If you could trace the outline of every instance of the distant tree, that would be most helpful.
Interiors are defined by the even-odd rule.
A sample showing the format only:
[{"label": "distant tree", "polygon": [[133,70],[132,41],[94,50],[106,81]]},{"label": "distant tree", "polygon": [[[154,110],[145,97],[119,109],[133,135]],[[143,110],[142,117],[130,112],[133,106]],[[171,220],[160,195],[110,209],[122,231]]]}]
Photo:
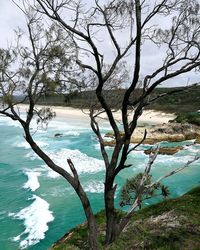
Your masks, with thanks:
[{"label": "distant tree", "polygon": [[[77,89],[81,83],[80,79],[93,79],[93,84],[100,109],[96,110],[94,105],[90,110],[91,126],[99,141],[101,153],[105,164],[105,186],[104,195],[106,218],[106,232],[105,243],[109,244],[114,241],[124,228],[137,208],[141,205],[141,201],[144,194],[148,194],[156,188],[162,179],[176,173],[189,166],[196,158],[188,162],[182,167],[154,181],[150,177],[150,170],[157,154],[151,156],[147,165],[137,184],[137,189],[130,210],[119,221],[114,203],[116,190],[115,178],[121,171],[134,166],[134,161],[130,166],[127,162],[128,155],[139,146],[143,141],[133,147],[130,143],[131,137],[134,133],[139,118],[144,108],[156,100],[171,93],[163,93],[155,97],[150,97],[155,88],[171,79],[175,79],[184,73],[198,71],[200,64],[200,14],[198,0],[161,0],[157,1],[143,0],[110,0],[89,2],[68,0],[36,0],[26,1],[16,1],[24,12],[28,21],[29,45],[23,46],[18,43],[22,34],[18,33],[17,45],[6,50],[0,49],[0,88],[2,99],[0,114],[20,122],[24,130],[26,140],[37,155],[52,169],[64,177],[73,187],[80,199],[88,222],[90,249],[98,249],[97,237],[98,231],[94,215],[88,198],[81,184],[75,167],[70,158],[68,162],[72,173],[68,172],[53,162],[35,142],[30,131],[30,124],[35,115],[40,120],[47,120],[53,117],[51,110],[38,111],[35,105],[42,96],[50,91],[56,91],[60,92],[73,84]],[[105,90],[119,83],[123,82],[126,89],[119,105],[121,110],[122,128],[114,117],[114,111],[105,96]],[[105,113],[113,131],[116,143],[109,158],[97,119],[103,113]],[[158,66],[156,54],[152,62],[155,66],[145,77],[142,65],[146,51],[142,48],[148,45],[150,49],[154,46],[163,50],[163,54]],[[25,97],[21,102],[28,101],[29,105],[26,118],[22,118],[17,107],[18,102],[14,101],[14,94],[23,92]],[[121,70],[117,76],[115,71],[121,68],[125,61],[130,75],[128,80]],[[110,44],[112,52],[112,59],[108,58],[104,49]],[[40,23],[47,18],[52,21],[52,26],[48,27]],[[133,116],[129,115],[129,109],[133,110]],[[139,85],[141,90],[135,94]],[[144,140],[146,135],[144,130]]]}]

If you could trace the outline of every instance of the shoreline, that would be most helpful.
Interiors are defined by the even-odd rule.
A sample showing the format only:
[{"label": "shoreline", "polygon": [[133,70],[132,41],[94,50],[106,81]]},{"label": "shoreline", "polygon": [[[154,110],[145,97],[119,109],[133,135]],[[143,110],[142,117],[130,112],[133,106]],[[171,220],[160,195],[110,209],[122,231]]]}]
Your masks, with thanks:
[{"label": "shoreline", "polygon": [[[138,122],[140,126],[151,125],[158,125],[169,122],[169,120],[172,120],[176,117],[174,113],[166,113],[161,111],[149,110],[144,110],[141,116],[139,117]],[[89,114],[89,110],[87,109],[83,109],[83,110],[76,108],[60,106],[46,106],[47,107],[51,107],[54,112],[56,112],[56,118],[59,119],[64,119],[68,118],[77,120],[79,119],[84,122],[88,122],[90,121]],[[20,109],[19,110],[24,112],[28,109],[28,105],[26,104],[21,104],[16,106]],[[119,109],[118,111],[114,113],[114,118],[120,122],[121,122],[121,112]],[[106,115],[102,114],[99,119],[100,120],[104,122],[106,121]],[[36,107],[40,108],[41,107],[45,107],[45,106],[37,105]],[[134,112],[130,112],[129,115],[131,116]]]}]

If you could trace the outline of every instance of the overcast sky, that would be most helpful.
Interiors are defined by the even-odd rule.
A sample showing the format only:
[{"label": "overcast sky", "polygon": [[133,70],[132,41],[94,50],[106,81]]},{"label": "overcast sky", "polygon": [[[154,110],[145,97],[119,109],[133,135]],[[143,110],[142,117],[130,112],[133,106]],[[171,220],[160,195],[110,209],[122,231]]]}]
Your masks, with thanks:
[{"label": "overcast sky", "polygon": [[2,47],[6,47],[12,41],[14,37],[14,32],[12,31],[18,27],[23,26],[24,26],[25,22],[25,19],[23,15],[19,9],[13,4],[11,0],[0,0],[0,46]]},{"label": "overcast sky", "polygon": [[[0,0],[0,47],[7,47],[9,44],[14,43],[14,29],[17,29],[17,27],[20,27],[24,29],[26,27],[25,23],[25,19],[22,12],[13,4],[11,0]],[[143,52],[142,66],[142,75],[144,76],[149,73],[151,73],[152,69],[155,69],[155,65],[159,64],[159,56],[163,54],[163,51],[156,48],[146,46],[142,52]],[[199,77],[196,73],[192,72],[191,73],[184,75],[172,80],[167,84],[164,85],[167,86],[174,86],[185,85],[189,82],[190,83],[197,82]],[[106,47],[107,51],[106,52],[107,57],[110,57],[112,53],[111,46],[110,48],[109,42]]]}]

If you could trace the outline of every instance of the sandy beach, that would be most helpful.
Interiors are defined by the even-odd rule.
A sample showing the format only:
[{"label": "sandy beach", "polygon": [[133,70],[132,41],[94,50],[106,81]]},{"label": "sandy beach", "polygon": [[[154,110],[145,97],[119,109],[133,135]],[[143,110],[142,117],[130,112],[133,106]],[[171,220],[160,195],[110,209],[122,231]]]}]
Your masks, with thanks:
[{"label": "sandy beach", "polygon": [[[172,113],[168,113],[152,110],[144,110],[138,121],[140,125],[151,124],[155,124],[156,125],[166,123],[170,120],[171,120],[175,119],[176,115]],[[63,119],[61,118],[68,119],[78,119],[84,122],[89,122],[89,112],[88,108],[83,110],[69,107],[55,106],[51,106],[52,110],[57,113],[56,114],[57,119]],[[28,105],[24,104],[20,104],[19,106],[18,104],[19,110],[23,112],[28,110]],[[120,123],[121,119],[121,112],[120,110],[116,112],[114,112],[114,116]],[[105,123],[106,116],[105,114],[101,114],[100,116]],[[129,116],[132,117],[133,113],[134,112],[129,112]],[[41,106],[38,105],[37,107],[39,110]]]}]

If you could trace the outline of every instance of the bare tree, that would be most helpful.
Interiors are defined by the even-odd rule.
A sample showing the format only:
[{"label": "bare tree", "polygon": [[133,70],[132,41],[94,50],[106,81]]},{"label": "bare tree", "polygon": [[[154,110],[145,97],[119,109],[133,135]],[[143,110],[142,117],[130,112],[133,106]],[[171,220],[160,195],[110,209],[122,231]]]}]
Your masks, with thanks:
[{"label": "bare tree", "polygon": [[[97,227],[89,201],[80,183],[75,167],[70,159],[68,161],[72,174],[58,166],[44,153],[34,141],[29,130],[30,122],[36,113],[35,106],[39,96],[51,86],[51,77],[58,76],[53,82],[63,83],[69,80],[69,64],[64,61],[68,58],[64,52],[58,57],[60,48],[72,51],[71,63],[74,69],[82,70],[82,74],[90,74],[94,75],[96,97],[101,107],[100,111],[93,108],[90,109],[91,126],[99,141],[101,152],[105,165],[105,185],[104,196],[106,216],[106,236],[105,243],[108,244],[115,240],[128,222],[135,210],[141,203],[143,193],[157,185],[161,180],[155,183],[147,181],[151,167],[155,159],[154,155],[150,157],[149,162],[140,180],[137,193],[134,198],[130,211],[119,221],[117,217],[114,201],[116,189],[115,178],[121,171],[132,166],[126,163],[129,155],[140,143],[132,148],[130,143],[131,137],[134,133],[139,118],[144,108],[163,95],[151,98],[151,94],[157,86],[188,72],[199,70],[200,62],[200,30],[199,5],[197,0],[168,0],[150,1],[130,0],[126,1],[120,0],[108,0],[103,1],[95,0],[93,4],[82,1],[64,0],[38,0],[28,1],[24,0],[21,7],[28,18],[27,10],[31,9],[31,13],[36,13],[42,17],[51,21],[59,27],[55,32],[56,40],[59,44],[58,49],[51,54],[48,50],[51,42],[40,47],[36,46],[37,42],[45,39],[33,34],[30,27],[31,21],[30,17],[28,27],[30,40],[32,45],[31,52],[26,55],[20,47],[19,53],[25,61],[31,61],[29,72],[29,67],[25,67],[25,72],[18,70],[17,73],[9,70],[9,66],[17,55],[11,51],[1,51],[1,60],[0,64],[1,74],[0,81],[1,93],[3,97],[3,106],[0,113],[20,122],[25,132],[25,138],[32,148],[46,163],[52,169],[61,175],[70,183],[77,193],[82,203],[87,219],[89,227],[90,249],[98,249],[97,242]],[[125,59],[130,69],[130,79],[126,79],[124,84],[126,88],[120,106],[123,129],[123,134],[114,116],[114,111],[105,96],[105,90],[116,81],[116,70]],[[143,54],[146,51],[142,49],[146,46],[156,46],[164,51],[162,59],[156,69],[145,76],[142,67]],[[116,142],[111,157],[108,156],[97,119],[101,113],[105,113],[113,131]],[[29,107],[26,120],[22,119],[16,109],[12,97],[14,92],[24,83],[26,96],[29,102]],[[103,50],[107,45],[109,41],[112,45],[112,59],[107,57]],[[54,70],[54,61],[65,68],[60,69],[56,63]],[[64,34],[67,38],[66,43],[62,43]],[[140,85],[139,94],[135,95],[138,85]],[[118,77],[117,81],[124,79],[123,74]],[[133,115],[129,116],[129,109],[134,110]],[[186,163],[183,169],[195,160]],[[164,177],[167,177],[179,171],[175,171]],[[47,76],[46,69],[51,70]],[[123,39],[120,39],[120,34],[123,34]]]}]

